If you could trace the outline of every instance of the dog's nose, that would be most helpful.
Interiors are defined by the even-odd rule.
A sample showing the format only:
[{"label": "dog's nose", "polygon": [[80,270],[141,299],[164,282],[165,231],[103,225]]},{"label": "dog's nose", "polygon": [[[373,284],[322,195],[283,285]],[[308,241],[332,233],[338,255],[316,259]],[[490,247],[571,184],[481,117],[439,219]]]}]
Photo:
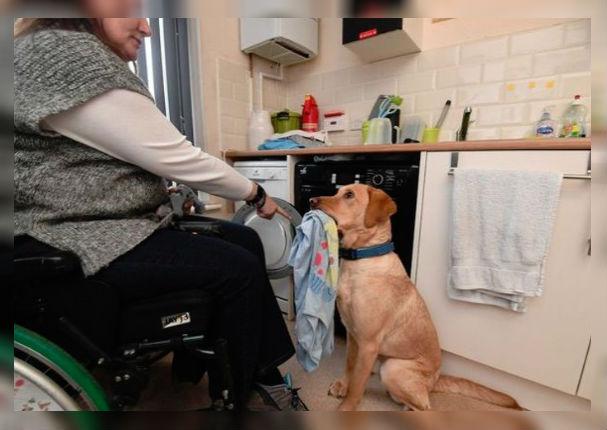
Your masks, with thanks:
[{"label": "dog's nose", "polygon": [[319,198],[314,197],[309,199],[310,207],[312,208],[316,208],[318,206],[319,202]]}]

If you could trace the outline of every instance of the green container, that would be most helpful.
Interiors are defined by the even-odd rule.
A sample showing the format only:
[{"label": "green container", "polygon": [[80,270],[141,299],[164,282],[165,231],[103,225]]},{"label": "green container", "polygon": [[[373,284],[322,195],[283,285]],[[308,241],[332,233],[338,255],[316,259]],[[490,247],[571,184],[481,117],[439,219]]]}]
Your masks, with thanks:
[{"label": "green container", "polygon": [[438,142],[440,132],[440,128],[430,128],[426,127],[423,132],[422,139],[421,141],[424,143],[433,143]]},{"label": "green container", "polygon": [[275,133],[282,133],[293,130],[297,130],[301,129],[301,114],[288,109],[284,109],[284,110],[272,113],[271,120]]},{"label": "green container", "polygon": [[368,120],[364,120],[361,127],[362,137],[362,141],[363,145],[367,143],[366,142],[368,136],[370,121]]}]

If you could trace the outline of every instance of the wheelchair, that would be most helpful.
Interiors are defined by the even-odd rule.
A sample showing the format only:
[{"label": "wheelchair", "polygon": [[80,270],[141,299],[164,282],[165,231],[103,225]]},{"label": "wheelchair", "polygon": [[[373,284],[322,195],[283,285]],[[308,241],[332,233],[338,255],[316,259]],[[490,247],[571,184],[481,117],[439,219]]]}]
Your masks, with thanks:
[{"label": "wheelchair", "polygon": [[[181,380],[198,382],[206,371],[209,377],[209,392],[212,402],[211,411],[230,410],[234,408],[233,384],[228,357],[228,343],[223,339],[212,339],[207,336],[212,308],[212,299],[199,290],[183,291],[129,303],[120,304],[111,285],[83,277],[78,259],[69,252],[54,250],[46,254],[25,258],[13,258],[13,275],[11,281],[14,303],[14,358],[15,410],[120,410],[136,404],[148,382],[150,365],[173,352],[172,373]],[[177,229],[198,234],[221,236],[220,224],[190,216],[174,225]]]}]

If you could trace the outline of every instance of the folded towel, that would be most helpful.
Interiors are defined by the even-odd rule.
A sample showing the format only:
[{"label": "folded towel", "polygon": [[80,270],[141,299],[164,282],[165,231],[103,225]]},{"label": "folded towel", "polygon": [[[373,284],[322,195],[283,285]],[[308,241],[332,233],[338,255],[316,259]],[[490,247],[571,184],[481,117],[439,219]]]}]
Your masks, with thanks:
[{"label": "folded towel", "polygon": [[307,148],[327,146],[323,142],[318,140],[298,135],[291,135],[288,137],[284,137],[273,139],[268,139],[258,146],[258,150],[269,150],[286,149]]},{"label": "folded towel", "polygon": [[258,146],[258,150],[279,150],[300,148],[300,145],[288,138],[279,138],[281,139],[267,140]]},{"label": "folded towel", "polygon": [[296,347],[296,356],[303,369],[309,372],[318,368],[321,357],[331,354],[334,348],[334,314],[336,293],[338,277],[338,256],[339,241],[335,221],[323,212],[318,210],[314,210],[305,214],[301,223],[297,228],[296,236],[290,254],[289,263],[294,269],[296,319],[295,332],[297,340]]},{"label": "folded towel", "polygon": [[525,312],[525,297],[538,296],[543,293],[543,271],[559,199],[562,175],[557,172],[525,171],[506,171],[457,168],[455,172],[452,198],[451,253],[448,287],[448,297],[458,300],[493,305],[520,312]]}]

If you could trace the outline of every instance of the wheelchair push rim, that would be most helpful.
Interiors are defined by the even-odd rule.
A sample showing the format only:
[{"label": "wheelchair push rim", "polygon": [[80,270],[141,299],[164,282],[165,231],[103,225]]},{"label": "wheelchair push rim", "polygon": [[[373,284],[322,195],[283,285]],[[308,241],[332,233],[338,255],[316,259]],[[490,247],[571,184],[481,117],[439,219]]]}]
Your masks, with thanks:
[{"label": "wheelchair push rim", "polygon": [[[24,376],[30,377],[35,381],[42,384],[39,388],[51,395],[57,394],[57,403],[69,410],[76,410],[109,411],[111,408],[101,387],[88,371],[69,354],[54,343],[23,327],[15,324],[14,329],[14,348],[56,373],[73,390],[82,401],[80,405],[74,398],[69,396],[52,378],[19,358],[15,357],[15,371],[25,372]],[[71,401],[67,400],[65,396],[70,397]]]}]

